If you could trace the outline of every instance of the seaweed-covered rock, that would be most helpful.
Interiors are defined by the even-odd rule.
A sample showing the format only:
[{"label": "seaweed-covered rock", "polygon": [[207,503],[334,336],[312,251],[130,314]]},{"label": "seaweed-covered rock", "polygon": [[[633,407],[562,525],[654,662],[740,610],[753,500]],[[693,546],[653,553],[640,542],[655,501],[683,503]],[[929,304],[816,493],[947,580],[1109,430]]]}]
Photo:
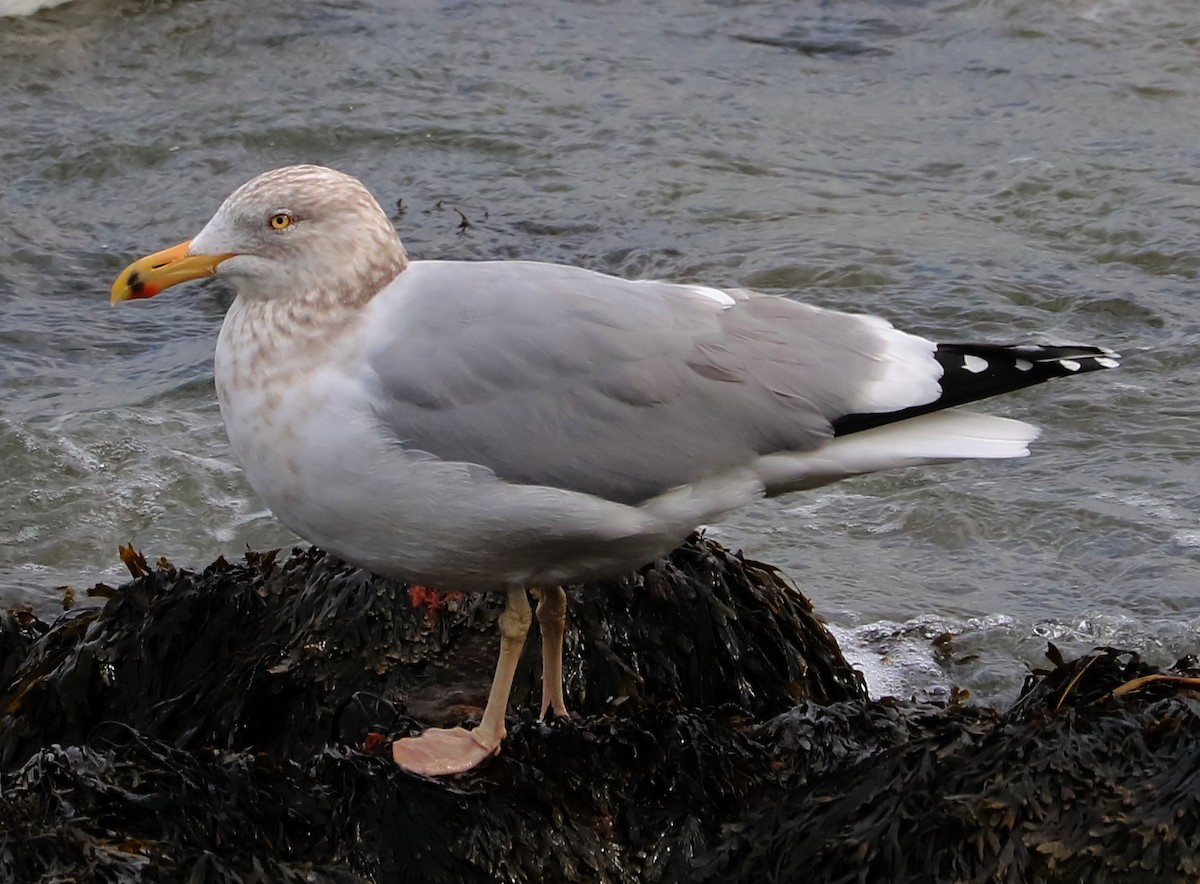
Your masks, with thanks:
[{"label": "seaweed-covered rock", "polygon": [[390,761],[388,738],[427,725],[477,716],[496,660],[498,599],[443,594],[374,577],[311,549],[284,559],[253,553],[235,566],[220,560],[198,575],[124,551],[135,580],[119,589],[97,587],[104,607],[71,612],[50,626],[15,613],[0,624],[0,881],[562,881],[567,882],[1196,880],[1200,735],[1193,663],[1160,673],[1126,652],[1105,649],[1034,675],[1008,714],[976,707],[870,700],[805,599],[770,570],[695,537],[668,559],[619,580],[572,590],[565,663],[571,719],[536,719],[540,643],[531,635],[518,675],[509,735],[499,757],[462,776],[431,781],[404,773]]},{"label": "seaweed-covered rock", "polygon": [[[746,809],[765,755],[744,732],[744,721],[776,715],[804,697],[828,702],[863,697],[862,684],[804,598],[773,572],[697,537],[666,559],[625,578],[572,589],[565,659],[567,699],[578,720],[544,724],[530,716],[540,689],[540,646],[534,624],[514,689],[514,707],[526,710],[496,760],[466,778],[429,784],[357,749],[391,735],[476,715],[486,696],[497,650],[498,598],[439,594],[370,575],[310,548],[279,562],[274,554],[251,553],[236,566],[219,560],[198,575],[122,551],[136,579],[119,589],[96,587],[106,605],[65,615],[50,629],[13,623],[0,656],[12,672],[0,698],[0,765],[7,770],[0,813],[9,818],[0,858],[23,875],[43,874],[68,862],[151,869],[157,874],[289,874],[291,869],[392,879],[393,874],[490,880],[502,869],[530,878],[550,860],[563,863],[564,880],[625,880],[638,869],[660,876],[716,840],[721,820]],[[688,816],[720,802],[699,824]]]},{"label": "seaweed-covered rock", "polygon": [[1019,700],[1006,715],[985,709],[896,702],[844,703],[821,709],[806,703],[762,727],[761,739],[780,753],[787,789],[743,821],[738,832],[696,866],[697,881],[836,882],[884,881],[927,882],[1088,881],[1151,882],[1200,880],[1200,679],[1191,659],[1161,673],[1129,652],[1105,647],[1073,662],[1063,661],[1051,645],[1052,671],[1031,676]]},{"label": "seaweed-covered rock", "polygon": [[[104,607],[65,616],[52,628],[0,624],[0,661],[25,655],[0,697],[0,766],[19,764],[49,742],[78,743],[101,721],[118,721],[180,748],[210,747],[294,757],[314,753],[333,737],[340,707],[364,692],[387,699],[425,724],[461,720],[483,707],[500,643],[495,625],[503,600],[483,595],[447,596],[372,575],[313,548],[277,562],[275,553],[248,553],[244,562],[232,566],[222,558],[197,575],[161,561],[154,569],[128,550],[126,559],[137,579],[117,590],[100,585],[91,594],[108,598]],[[734,703],[757,716],[777,714],[804,697],[828,701],[862,696],[862,684],[804,598],[766,566],[748,562],[697,536],[669,558],[627,577],[573,588],[564,661],[567,703],[579,714],[599,714],[626,700],[697,707]],[[540,695],[540,644],[535,621],[513,694],[515,708],[534,706]]]}]

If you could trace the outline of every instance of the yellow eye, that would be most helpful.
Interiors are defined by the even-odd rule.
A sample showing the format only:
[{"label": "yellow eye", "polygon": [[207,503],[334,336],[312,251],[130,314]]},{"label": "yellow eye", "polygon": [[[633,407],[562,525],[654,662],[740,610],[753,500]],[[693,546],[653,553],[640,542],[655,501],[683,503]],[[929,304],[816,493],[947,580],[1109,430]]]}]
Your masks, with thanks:
[{"label": "yellow eye", "polygon": [[285,213],[278,213],[271,216],[268,223],[271,228],[275,230],[283,230],[290,226],[293,220],[291,216]]}]

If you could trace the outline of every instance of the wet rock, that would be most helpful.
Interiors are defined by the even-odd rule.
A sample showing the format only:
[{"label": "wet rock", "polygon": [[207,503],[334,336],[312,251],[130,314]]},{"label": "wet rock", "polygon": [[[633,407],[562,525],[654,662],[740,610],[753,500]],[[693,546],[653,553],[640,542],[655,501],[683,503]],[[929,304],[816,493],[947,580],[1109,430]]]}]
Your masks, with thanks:
[{"label": "wet rock", "polygon": [[479,714],[494,664],[499,599],[442,593],[376,578],[314,550],[216,562],[199,575],[125,554],[135,580],[118,589],[96,587],[104,607],[71,611],[50,626],[16,612],[0,619],[0,880],[379,881],[733,881],[1182,880],[1196,877],[1199,731],[1190,669],[1159,673],[1127,653],[1105,650],[1034,676],[1009,714],[974,707],[871,701],[805,599],[769,569],[696,537],[668,559],[621,579],[572,591],[565,664],[571,719],[540,721],[533,715],[539,687],[539,641],[531,635],[519,672],[503,755],[461,777],[427,781],[398,770],[387,755],[389,737]]}]

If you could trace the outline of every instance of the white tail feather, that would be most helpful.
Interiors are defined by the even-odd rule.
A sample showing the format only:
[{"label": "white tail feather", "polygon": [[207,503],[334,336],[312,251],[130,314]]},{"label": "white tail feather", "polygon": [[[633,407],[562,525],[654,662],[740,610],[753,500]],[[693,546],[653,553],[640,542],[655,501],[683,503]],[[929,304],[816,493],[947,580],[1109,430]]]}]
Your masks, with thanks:
[{"label": "white tail feather", "polygon": [[967,412],[935,412],[836,438],[816,452],[771,454],[758,459],[754,466],[771,495],[820,486],[854,475],[905,466],[973,458],[1015,458],[1029,455],[1028,445],[1041,433],[1035,426],[1016,420]]}]

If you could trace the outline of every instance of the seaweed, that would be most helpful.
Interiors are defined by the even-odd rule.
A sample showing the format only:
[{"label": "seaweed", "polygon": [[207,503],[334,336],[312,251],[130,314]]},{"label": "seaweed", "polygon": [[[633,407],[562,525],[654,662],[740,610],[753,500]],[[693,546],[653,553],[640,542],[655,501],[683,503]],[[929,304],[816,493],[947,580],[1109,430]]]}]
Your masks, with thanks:
[{"label": "seaweed", "polygon": [[806,756],[794,755],[787,791],[743,821],[739,832],[701,862],[697,881],[909,881],[913,882],[1122,881],[1195,881],[1200,875],[1200,709],[1194,660],[1183,660],[1168,672],[1159,672],[1129,651],[1104,647],[1068,662],[1051,646],[1052,670],[1029,676],[1021,697],[1006,714],[980,708],[896,702],[799,707],[764,726],[764,741],[777,747],[817,748]]},{"label": "seaweed", "polygon": [[696,535],[668,558],[621,578],[571,589],[565,664],[569,718],[537,718],[541,644],[531,635],[518,675],[502,754],[463,776],[434,780],[409,775],[390,762],[389,739],[427,725],[469,720],[479,714],[494,661],[500,599],[434,591],[379,578],[313,549],[248,555],[195,573],[122,549],[132,581],[91,590],[102,606],[74,608],[49,625],[18,611],[0,617],[0,881],[646,881],[1193,881],[1200,873],[1200,737],[1194,660],[1160,671],[1128,651],[1104,648],[1069,662],[1051,648],[1049,670],[1032,673],[1018,702],[1006,713],[970,705],[871,700],[807,600],[772,570]]}]

